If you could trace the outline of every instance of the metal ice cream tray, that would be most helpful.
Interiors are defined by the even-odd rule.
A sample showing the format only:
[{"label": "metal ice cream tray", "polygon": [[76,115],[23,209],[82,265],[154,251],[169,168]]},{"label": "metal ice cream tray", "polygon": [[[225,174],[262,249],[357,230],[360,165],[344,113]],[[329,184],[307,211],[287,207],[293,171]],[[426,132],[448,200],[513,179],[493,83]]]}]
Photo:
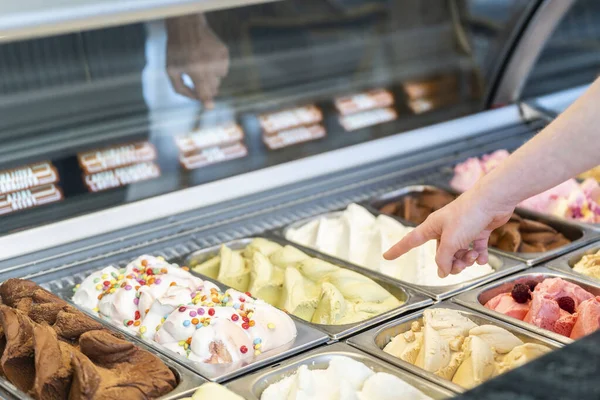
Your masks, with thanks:
[{"label": "metal ice cream tray", "polygon": [[[398,279],[346,261],[311,249],[315,254],[319,254],[319,257],[327,257],[333,260],[332,263],[350,266],[355,270],[364,274],[369,273],[376,274],[389,280],[395,285],[401,285],[415,289],[437,301],[443,300],[470,289],[484,284],[513,273],[521,271],[527,268],[526,264],[514,258],[505,257],[496,253],[490,254],[488,263],[495,270],[492,273],[463,282],[456,284],[441,286],[430,286],[420,285]],[[317,219],[324,218],[337,218],[341,215],[341,211],[337,211],[319,215],[293,223],[281,230],[277,230],[272,233],[285,238],[289,230],[298,228]],[[367,210],[376,216],[382,214],[368,205],[362,204]],[[294,242],[290,242],[295,246],[303,249],[307,248]],[[392,216],[391,217],[397,219],[404,224],[404,222]]]},{"label": "metal ice cream tray", "polygon": [[[368,331],[349,339],[348,344],[368,353],[398,367],[409,371],[436,384],[458,393],[466,392],[466,389],[460,386],[383,351],[383,349],[395,336],[411,330],[411,324],[415,321],[419,321],[423,319],[424,310],[417,312]],[[547,346],[554,350],[563,347],[560,343],[485,315],[453,303],[449,300],[437,304],[429,308],[444,308],[456,310],[475,323],[479,325],[487,324],[497,326],[505,329],[512,333],[524,342],[540,344]]]},{"label": "metal ice cream tray", "polygon": [[550,269],[563,272],[598,283],[600,280],[593,277],[582,274],[573,270],[574,266],[586,255],[591,255],[600,251],[600,243],[593,243],[577,250],[564,255],[556,259],[550,261],[545,265]]},{"label": "metal ice cream tray", "polygon": [[[289,245],[297,248],[312,257],[326,261],[340,267],[358,272],[374,281],[403,303],[400,306],[367,320],[355,323],[342,325],[330,325],[314,324],[295,317],[301,323],[326,333],[331,340],[339,340],[380,323],[386,320],[411,311],[431,305],[433,301],[418,291],[407,285],[371,271],[358,267],[298,245],[276,236],[263,235],[262,238],[272,241],[284,246]],[[196,265],[218,255],[221,245],[211,247],[197,251],[191,254],[184,262],[188,265]],[[234,250],[244,249],[254,238],[246,238],[228,242],[223,244]]]},{"label": "metal ice cream tray", "polygon": [[505,315],[496,311],[491,310],[483,306],[491,299],[500,293],[507,293],[511,291],[515,284],[520,283],[524,284],[530,281],[540,282],[547,278],[560,278],[566,281],[576,284],[596,296],[600,296],[600,284],[578,277],[541,266],[533,268],[527,271],[501,280],[462,294],[452,299],[457,303],[511,324],[549,338],[561,343],[568,344],[574,342],[570,338]]},{"label": "metal ice cream tray", "polygon": [[311,369],[326,369],[332,357],[343,356],[361,362],[374,371],[388,373],[401,379],[433,399],[444,399],[455,396],[453,392],[434,383],[392,366],[378,359],[351,347],[344,343],[336,343],[295,357],[282,363],[233,381],[227,384],[228,388],[240,394],[247,400],[259,400],[262,394],[267,387],[295,373],[300,366],[305,365]]},{"label": "metal ice cream tray", "polygon": [[[156,399],[158,400],[173,400],[178,399],[188,393],[192,393],[203,384],[207,382],[203,377],[187,369],[163,355],[155,352],[142,341],[132,338],[130,341],[137,346],[145,350],[159,358],[174,374],[177,380],[177,385],[174,390],[167,394]],[[0,395],[4,395],[8,398],[20,399],[31,399],[33,398],[17,388],[4,377],[0,377]],[[96,317],[92,316],[92,318],[105,325],[103,321]],[[108,325],[108,330],[112,330]],[[127,340],[126,336],[124,339]]]},{"label": "metal ice cream tray", "polygon": [[[181,355],[174,353],[158,343],[150,340],[141,338],[121,324],[99,318],[97,314],[72,302],[73,290],[76,284],[81,283],[90,273],[100,270],[97,267],[92,270],[78,273],[66,277],[56,278],[51,272],[50,276],[44,275],[37,277],[35,281],[42,281],[41,286],[62,298],[94,318],[134,339],[143,343],[149,348],[165,356],[208,380],[221,383],[282,359],[318,346],[328,341],[328,336],[319,331],[294,319],[297,331],[297,336],[287,344],[254,357],[234,363],[224,364],[208,364],[192,361]],[[216,283],[223,290],[227,290],[226,286]]]},{"label": "metal ice cream tray", "polygon": [[[496,254],[500,254],[524,262],[529,266],[533,266],[578,248],[596,240],[600,239],[600,231],[591,228],[587,226],[563,219],[544,214],[539,213],[524,209],[517,209],[516,212],[521,217],[541,222],[552,227],[557,231],[563,234],[567,239],[571,240],[570,244],[544,252],[535,252],[531,253],[523,252],[514,252],[504,251],[493,247],[489,250]],[[386,204],[399,201],[403,198],[409,195],[426,191],[442,191],[455,195],[459,194],[452,189],[438,186],[418,185],[413,185],[402,188],[395,191],[386,193],[370,200],[367,204],[373,209],[378,210]],[[416,226],[415,224],[395,215],[394,217],[406,225],[411,226]]]}]

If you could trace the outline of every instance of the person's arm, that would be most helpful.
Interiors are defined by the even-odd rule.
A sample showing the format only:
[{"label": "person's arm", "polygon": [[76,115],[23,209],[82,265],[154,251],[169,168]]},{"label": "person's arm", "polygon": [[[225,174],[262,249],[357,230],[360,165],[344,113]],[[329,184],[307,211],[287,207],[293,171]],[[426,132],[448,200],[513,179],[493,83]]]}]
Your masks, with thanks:
[{"label": "person's arm", "polygon": [[424,222],[385,253],[384,258],[391,260],[430,240],[439,240],[436,259],[440,276],[446,276],[451,273],[458,273],[475,262],[481,264],[486,263],[488,258],[487,248],[490,232],[507,222],[518,203],[528,198],[551,188],[580,173],[600,164],[600,78],[592,86],[577,101],[536,136],[516,151],[500,166],[479,180],[476,185],[445,207],[430,215]]},{"label": "person's arm", "polygon": [[[184,96],[194,99],[201,100],[206,108],[213,108],[213,99],[217,95],[221,79],[227,75],[229,67],[229,53],[227,48],[215,34],[209,26],[203,13],[172,18],[166,21],[167,35],[167,71],[173,87],[176,92]],[[183,74],[187,74],[193,82],[194,87],[190,88],[184,83]]]}]

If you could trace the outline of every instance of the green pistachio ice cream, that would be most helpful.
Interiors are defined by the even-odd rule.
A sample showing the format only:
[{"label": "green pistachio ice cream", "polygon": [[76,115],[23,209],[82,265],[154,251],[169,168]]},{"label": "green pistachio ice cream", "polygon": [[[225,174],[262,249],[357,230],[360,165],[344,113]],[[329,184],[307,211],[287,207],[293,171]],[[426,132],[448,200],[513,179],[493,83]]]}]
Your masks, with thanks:
[{"label": "green pistachio ice cream", "polygon": [[254,296],[309,322],[328,325],[341,325],[363,321],[402,305],[400,301],[385,289],[372,280],[356,272],[341,268],[325,261],[311,257],[291,246],[283,246],[265,239],[254,239],[244,250],[233,250],[225,246],[221,247],[219,255],[193,267],[193,271],[217,280],[242,292],[249,292]]}]

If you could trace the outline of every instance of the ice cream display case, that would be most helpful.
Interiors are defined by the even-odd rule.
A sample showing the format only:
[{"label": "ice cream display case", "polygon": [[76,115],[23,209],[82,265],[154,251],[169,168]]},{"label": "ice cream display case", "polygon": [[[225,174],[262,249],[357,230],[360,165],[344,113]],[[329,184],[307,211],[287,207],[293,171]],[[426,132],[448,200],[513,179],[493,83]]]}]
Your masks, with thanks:
[{"label": "ice cream display case", "polygon": [[[126,399],[129,386],[139,387],[148,398],[216,397],[276,399],[290,395],[300,383],[313,382],[306,390],[333,397],[343,394],[375,398],[404,393],[411,398],[448,398],[514,370],[596,330],[598,283],[577,271],[593,275],[600,230],[594,223],[597,188],[581,179],[565,189],[564,201],[520,209],[493,237],[490,261],[447,280],[437,277],[432,242],[394,263],[381,260],[381,253],[537,133],[584,89],[596,65],[593,53],[563,33],[575,25],[593,42],[595,32],[583,23],[597,13],[590,1],[238,0],[227,2],[200,0],[137,2],[62,1],[54,7],[27,0],[0,7],[0,344],[0,397],[41,399],[54,386],[68,398],[92,398],[100,387]],[[418,355],[438,345],[442,361]],[[442,329],[447,321],[459,323],[460,333]],[[557,218],[557,210],[570,210],[575,219]],[[562,50],[578,56],[567,59],[551,56]],[[48,375],[36,373],[41,364],[52,366]],[[533,312],[549,306],[553,313]]]}]

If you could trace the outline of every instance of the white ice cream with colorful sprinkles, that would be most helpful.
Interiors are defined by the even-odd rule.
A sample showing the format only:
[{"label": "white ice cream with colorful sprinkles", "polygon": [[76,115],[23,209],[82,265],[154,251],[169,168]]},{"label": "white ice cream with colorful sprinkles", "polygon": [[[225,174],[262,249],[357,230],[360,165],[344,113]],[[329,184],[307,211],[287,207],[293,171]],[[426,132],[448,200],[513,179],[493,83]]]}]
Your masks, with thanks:
[{"label": "white ice cream with colorful sprinkles", "polygon": [[297,334],[295,325],[287,314],[260,300],[253,299],[249,293],[244,294],[232,289],[222,292],[212,283],[193,276],[186,268],[166,262],[163,258],[143,255],[139,257],[122,270],[109,266],[88,276],[76,289],[73,299],[74,303],[93,310],[102,318],[118,323],[148,340],[152,340],[192,360],[204,363],[230,363],[277,348],[292,341]]}]

